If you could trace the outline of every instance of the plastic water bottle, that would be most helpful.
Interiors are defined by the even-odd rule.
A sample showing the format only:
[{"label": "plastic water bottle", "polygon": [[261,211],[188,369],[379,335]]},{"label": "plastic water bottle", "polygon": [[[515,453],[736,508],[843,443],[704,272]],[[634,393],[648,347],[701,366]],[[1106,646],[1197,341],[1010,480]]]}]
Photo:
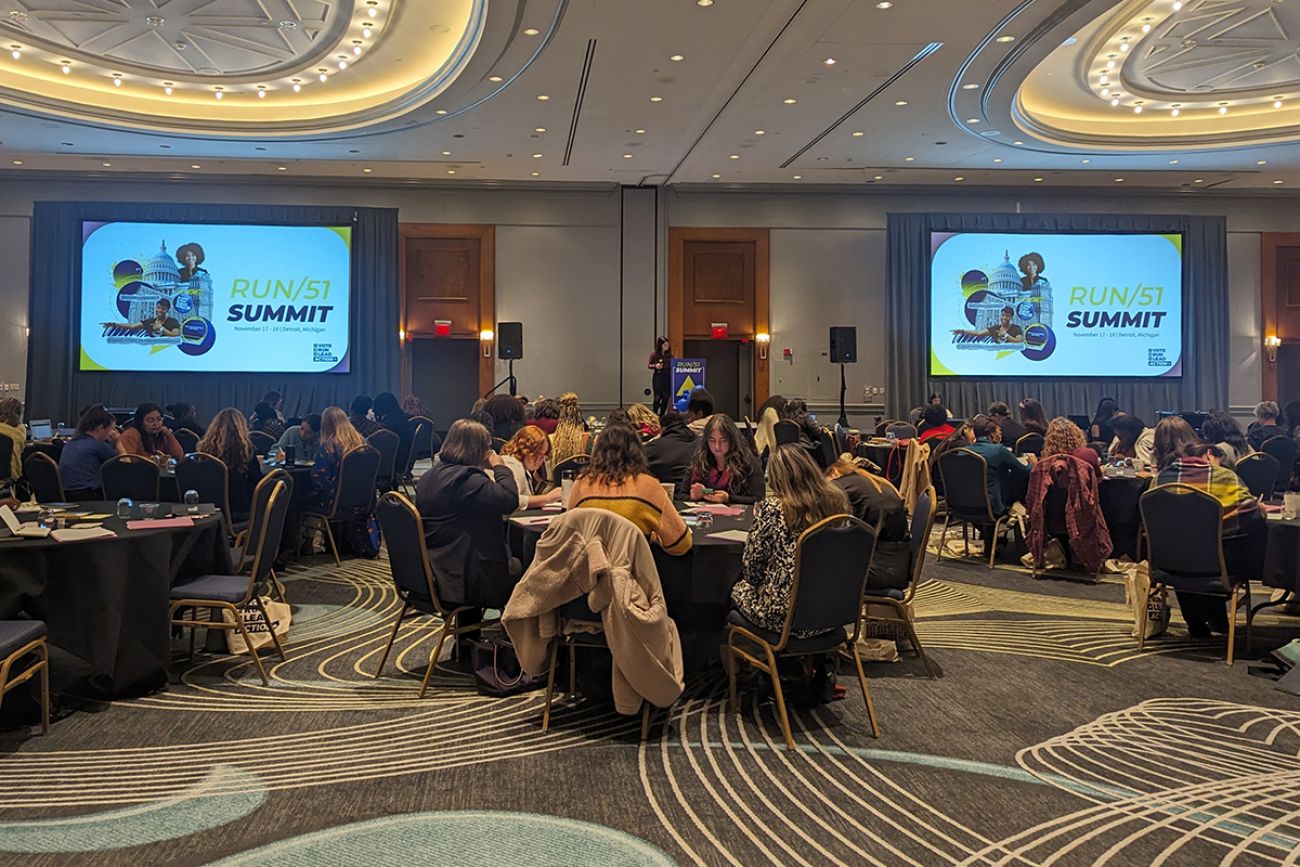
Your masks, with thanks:
[{"label": "plastic water bottle", "polygon": [[129,519],[133,503],[131,499],[125,497],[118,500],[116,511],[116,516],[120,519]]},{"label": "plastic water bottle", "polygon": [[183,498],[187,508],[187,512],[192,515],[198,514],[199,495],[197,491],[193,489],[189,489],[184,492]]}]

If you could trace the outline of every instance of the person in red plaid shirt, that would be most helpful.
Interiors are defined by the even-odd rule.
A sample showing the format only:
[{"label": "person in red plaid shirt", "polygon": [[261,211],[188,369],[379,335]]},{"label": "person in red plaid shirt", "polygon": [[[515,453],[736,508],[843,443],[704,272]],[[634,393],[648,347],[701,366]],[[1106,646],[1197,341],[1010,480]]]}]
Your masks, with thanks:
[{"label": "person in red plaid shirt", "polygon": [[[1216,447],[1202,442],[1186,421],[1178,417],[1169,417],[1158,423],[1155,433],[1155,456],[1159,470],[1155,485],[1181,483],[1204,491],[1220,501],[1223,512],[1223,551],[1228,572],[1234,582],[1259,577],[1262,571],[1267,530],[1261,506],[1233,471],[1221,465],[1222,456]],[[1178,602],[1190,634],[1198,638],[1208,637],[1211,632],[1227,633],[1226,597],[1178,592]]]}]

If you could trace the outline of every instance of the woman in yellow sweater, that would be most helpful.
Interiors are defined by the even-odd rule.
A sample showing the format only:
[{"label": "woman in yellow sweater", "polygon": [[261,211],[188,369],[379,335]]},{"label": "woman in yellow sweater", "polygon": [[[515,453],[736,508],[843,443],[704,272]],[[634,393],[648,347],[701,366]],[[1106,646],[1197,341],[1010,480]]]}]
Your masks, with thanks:
[{"label": "woman in yellow sweater", "polygon": [[693,546],[691,533],[657,479],[648,473],[647,461],[638,432],[625,423],[613,423],[606,427],[597,441],[590,461],[572,487],[569,500],[573,508],[605,508],[627,518],[671,555],[683,555]]}]

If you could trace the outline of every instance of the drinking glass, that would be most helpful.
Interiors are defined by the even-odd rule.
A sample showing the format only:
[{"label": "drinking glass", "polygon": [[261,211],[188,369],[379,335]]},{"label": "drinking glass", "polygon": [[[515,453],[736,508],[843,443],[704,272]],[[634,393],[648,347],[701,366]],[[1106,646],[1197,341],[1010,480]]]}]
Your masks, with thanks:
[{"label": "drinking glass", "polygon": [[156,515],[159,505],[158,503],[143,503],[140,505],[142,516],[147,520],[152,520]]},{"label": "drinking glass", "polygon": [[190,489],[185,491],[183,498],[185,504],[187,508],[187,512],[192,515],[198,514],[199,495],[196,490]]},{"label": "drinking glass", "polygon": [[125,497],[118,500],[116,511],[116,516],[120,519],[126,520],[130,517],[133,504],[131,499]]}]

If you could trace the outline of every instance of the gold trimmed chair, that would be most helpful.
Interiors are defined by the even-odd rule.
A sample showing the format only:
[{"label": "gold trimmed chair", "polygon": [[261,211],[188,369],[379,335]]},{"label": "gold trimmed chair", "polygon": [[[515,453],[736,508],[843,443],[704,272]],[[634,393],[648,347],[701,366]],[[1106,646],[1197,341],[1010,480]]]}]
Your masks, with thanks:
[{"label": "gold trimmed chair", "polygon": [[406,615],[412,610],[442,619],[421,685],[420,698],[425,696],[429,682],[446,639],[477,631],[485,626],[497,623],[499,619],[478,620],[467,624],[460,623],[463,613],[479,610],[474,606],[450,606],[442,601],[437,590],[435,576],[424,539],[423,522],[417,510],[408,498],[399,492],[392,491],[380,497],[374,509],[388,552],[389,563],[398,598],[402,603],[383,653],[373,677],[379,678]]},{"label": "gold trimmed chair", "polygon": [[366,442],[345,454],[341,461],[331,507],[327,512],[306,511],[303,515],[303,530],[308,529],[309,523],[320,524],[337,565],[342,565],[331,524],[337,522],[368,518],[374,507],[376,495],[376,480],[380,469],[381,453]]},{"label": "gold trimmed chair", "polygon": [[100,467],[101,485],[105,500],[116,500],[122,498],[128,498],[138,501],[158,501],[159,497],[161,473],[157,464],[150,458],[132,454],[113,456]]},{"label": "gold trimmed chair", "polygon": [[[729,710],[737,711],[737,663],[741,661],[770,675],[779,720],[787,748],[795,749],[777,665],[778,658],[834,653],[842,649],[853,656],[873,737],[879,737],[879,729],[857,642],[862,628],[862,604],[878,531],[850,514],[826,518],[802,532],[797,540],[792,586],[782,628],[778,633],[755,625],[734,609],[727,616],[725,655],[729,684]],[[809,638],[795,638],[795,632],[817,631],[823,633]]]},{"label": "gold trimmed chair", "polygon": [[[285,484],[277,479],[273,484],[267,499],[266,516],[258,528],[252,563],[247,575],[205,575],[186,580],[171,587],[169,618],[171,625],[191,629],[190,656],[193,661],[194,633],[198,628],[232,630],[240,633],[257,668],[264,686],[270,685],[266,670],[243,622],[243,611],[251,609],[260,612],[281,661],[287,659],[260,597],[261,588],[271,580],[272,566],[278,549],[289,507],[289,497]],[[217,611],[230,611],[233,622],[215,618]],[[209,620],[198,620],[199,610],[209,610]],[[190,617],[177,617],[177,611],[188,610]]]},{"label": "gold trimmed chair", "polygon": [[175,469],[176,487],[182,494],[188,490],[194,490],[198,493],[200,502],[210,502],[216,505],[225,517],[228,528],[233,528],[233,521],[229,504],[229,471],[227,465],[218,457],[200,452],[191,452],[178,462]]},{"label": "gold trimmed chair", "polygon": [[[46,639],[47,631],[45,622],[29,620],[2,620],[0,624],[0,703],[3,702],[4,695],[35,677],[40,675],[40,700],[42,716],[41,730],[43,735],[48,734],[50,719],[49,656]],[[35,655],[35,660],[11,677],[14,666],[30,655]]]},{"label": "gold trimmed chair", "polygon": [[937,558],[942,560],[948,527],[954,520],[961,524],[967,555],[969,555],[969,527],[992,527],[988,556],[988,568],[992,569],[995,562],[998,538],[1010,525],[1010,514],[994,515],[988,491],[988,465],[984,457],[969,449],[957,448],[945,452],[936,460],[945,494],[945,522],[941,536]]},{"label": "gold trimmed chair", "polygon": [[[914,627],[911,605],[921,579],[927,545],[935,520],[935,490],[932,485],[918,496],[913,510],[909,544],[911,555],[910,579],[906,588],[873,588],[869,579],[864,599],[864,619],[871,623],[892,623],[901,625],[906,631],[909,641],[932,679],[937,677],[935,667],[926,654]],[[890,608],[895,616],[872,615],[871,606]]]}]

